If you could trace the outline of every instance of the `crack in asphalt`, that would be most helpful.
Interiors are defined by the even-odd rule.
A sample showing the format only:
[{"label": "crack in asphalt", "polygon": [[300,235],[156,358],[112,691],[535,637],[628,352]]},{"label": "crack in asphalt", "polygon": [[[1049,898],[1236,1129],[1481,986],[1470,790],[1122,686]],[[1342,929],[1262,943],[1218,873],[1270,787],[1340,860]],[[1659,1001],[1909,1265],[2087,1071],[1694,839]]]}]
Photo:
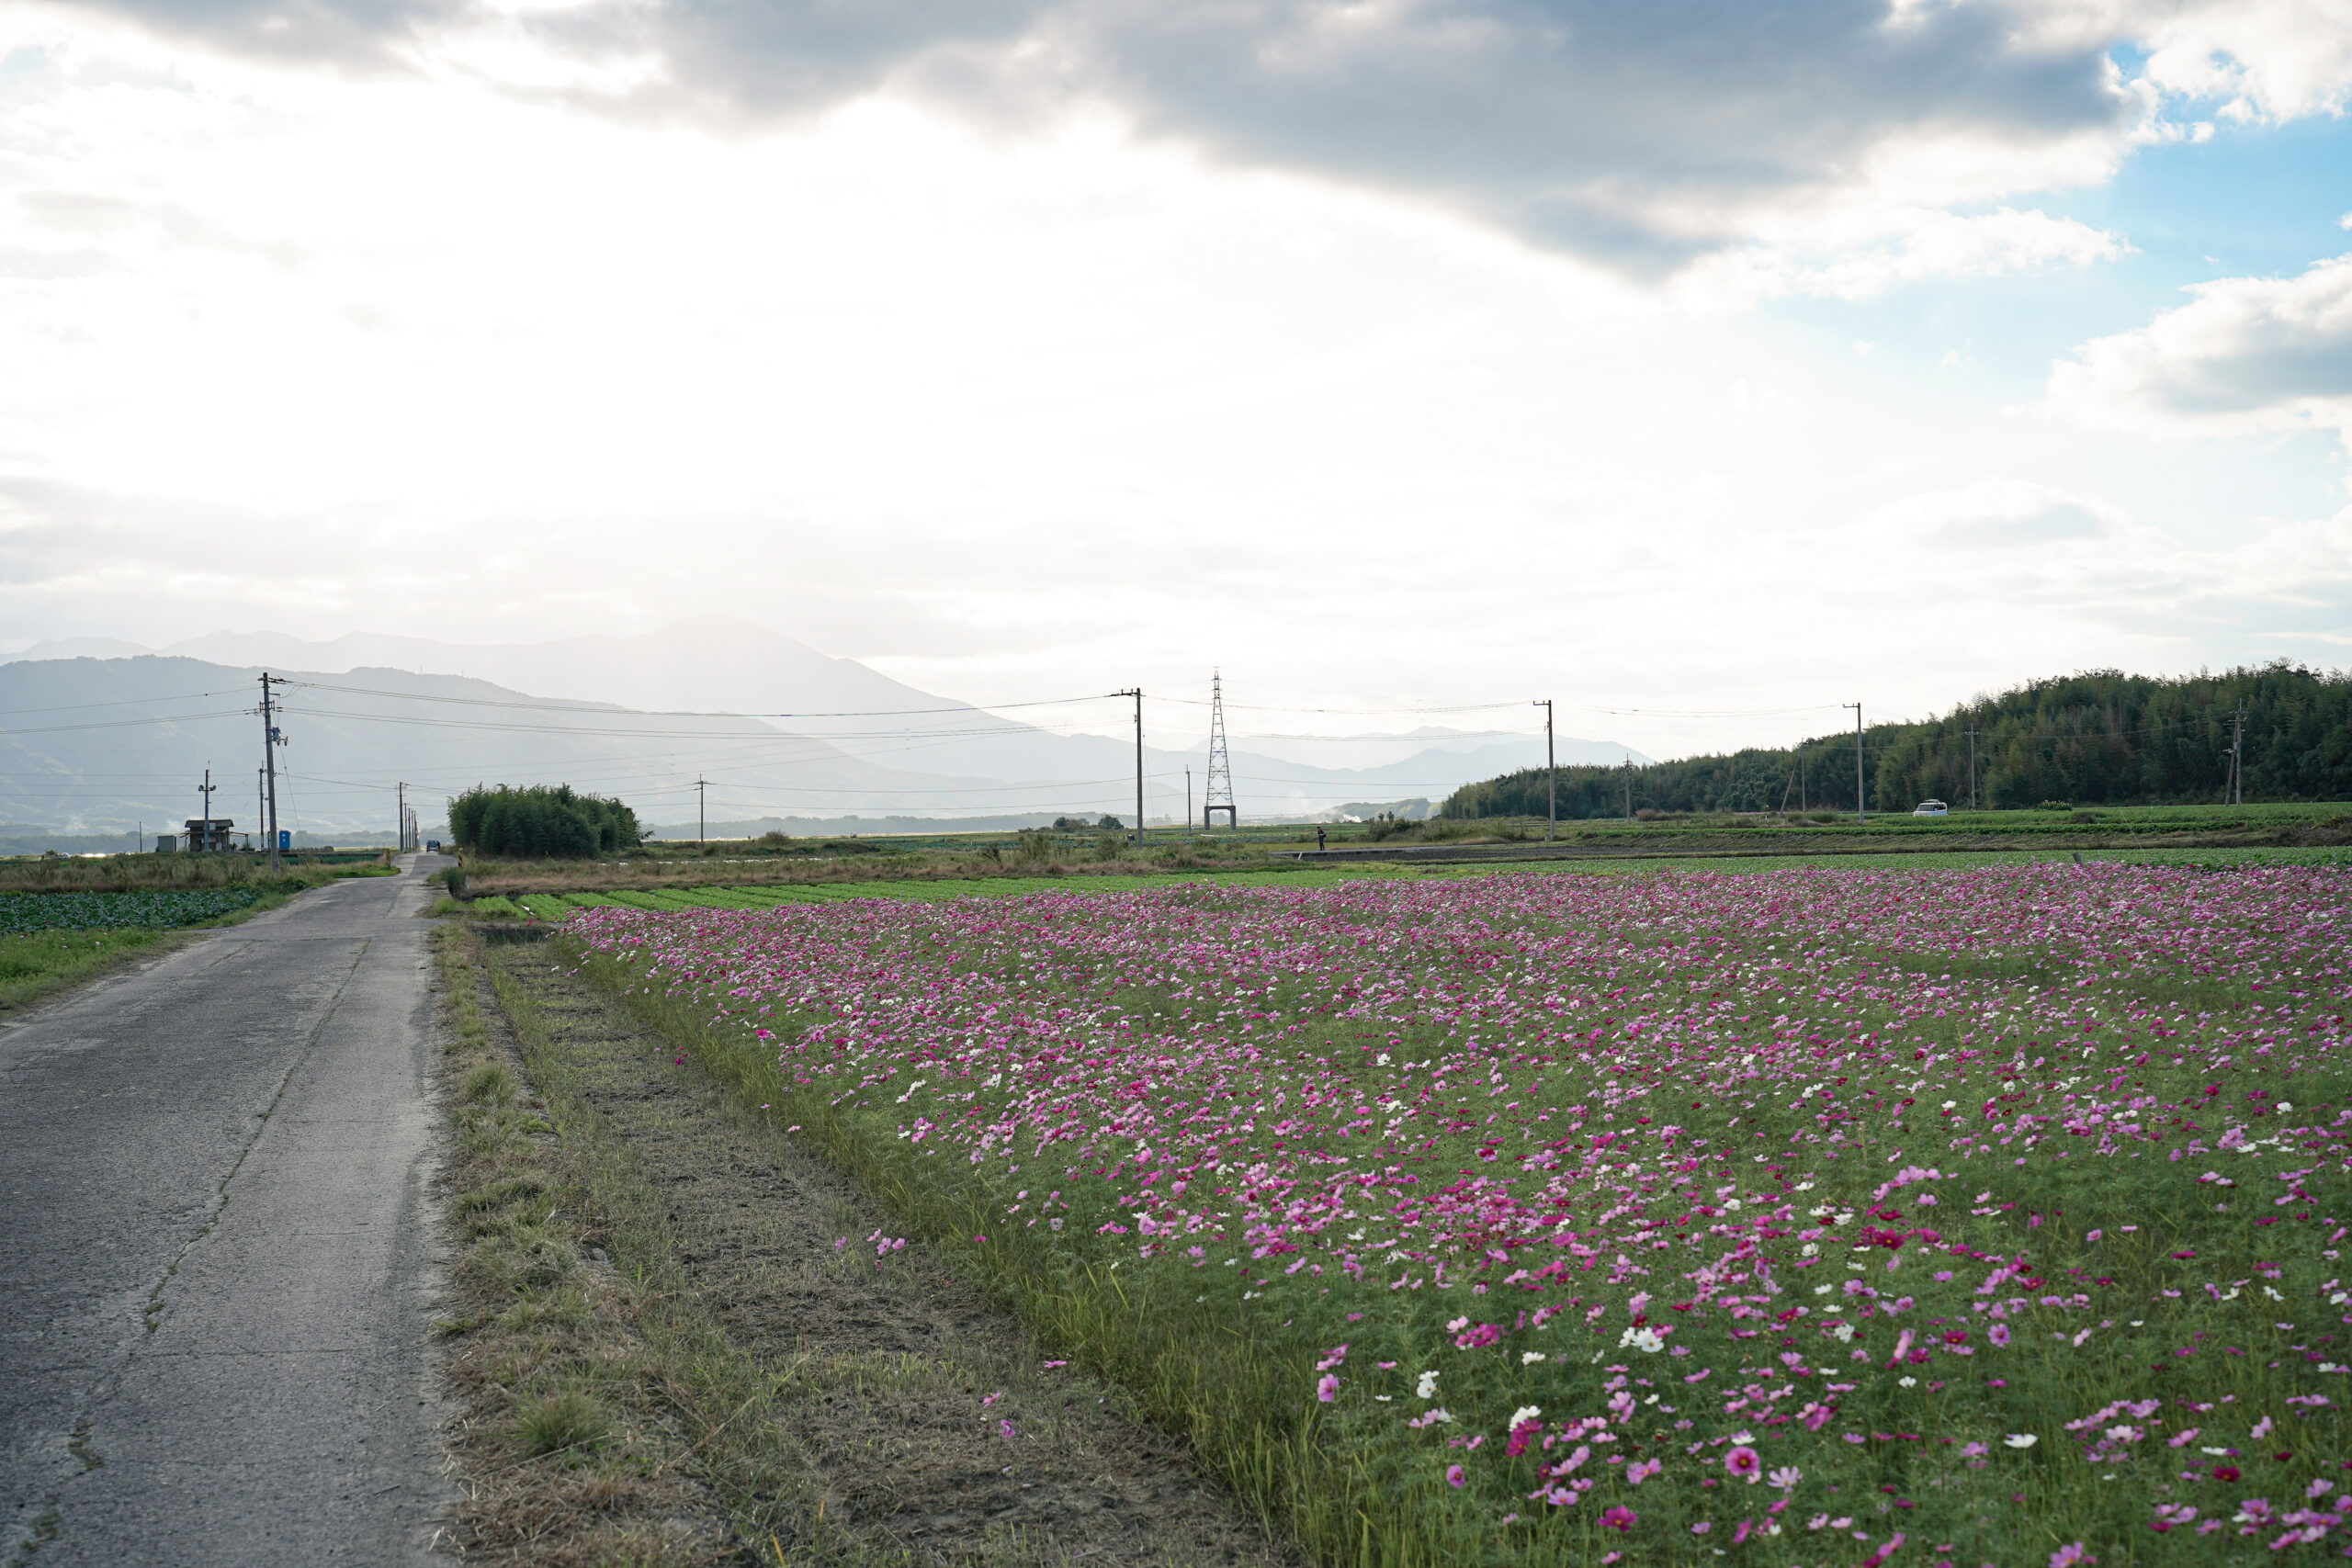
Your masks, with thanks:
[{"label": "crack in asphalt", "polygon": [[[240,1147],[219,1183],[204,1220],[179,1247],[151,1290],[141,1309],[142,1331],[88,1386],[76,1406],[77,1420],[69,1432],[65,1449],[77,1461],[82,1474],[104,1467],[105,1461],[90,1441],[96,1414],[164,1321],[164,1292],[191,1251],[217,1228],[230,1203],[232,1185],[265,1134],[295,1076],[312,1056],[320,1040],[339,1011],[345,994],[372,944],[373,938],[361,938],[333,994],[280,1077],[266,1105],[256,1114],[254,1130]],[[62,1494],[51,1493],[30,1537],[19,1542],[11,1558],[12,1566],[28,1563],[40,1548],[62,1538]],[[232,957],[239,943],[222,942],[221,952],[197,972],[205,974]]]}]

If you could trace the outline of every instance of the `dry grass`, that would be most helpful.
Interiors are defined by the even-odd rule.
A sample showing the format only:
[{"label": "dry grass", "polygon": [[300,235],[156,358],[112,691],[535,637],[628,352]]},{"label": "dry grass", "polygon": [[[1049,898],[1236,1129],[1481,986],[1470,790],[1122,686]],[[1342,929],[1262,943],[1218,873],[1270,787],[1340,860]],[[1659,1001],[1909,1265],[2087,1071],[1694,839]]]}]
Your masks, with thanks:
[{"label": "dry grass", "polygon": [[466,868],[466,890],[469,896],[647,890],[721,885],[732,886],[1103,875],[1131,875],[1210,867],[1275,870],[1296,863],[1274,858],[1252,844],[1204,841],[1102,854],[1091,842],[1048,858],[1024,858],[1011,851],[993,857],[979,852],[899,852],[834,860],[785,861],[764,857],[694,856],[570,862],[512,862],[470,859]]},{"label": "dry grass", "polygon": [[228,886],[257,886],[278,890],[299,890],[345,876],[384,874],[390,870],[389,852],[372,862],[317,863],[287,856],[274,874],[264,857],[241,855],[135,853],[102,856],[29,856],[0,858],[0,891],[112,891],[198,889]]},{"label": "dry grass", "polygon": [[444,1190],[462,1245],[455,1274],[458,1314],[439,1325],[450,1347],[447,1371],[461,1414],[451,1438],[463,1498],[438,1540],[442,1551],[519,1568],[662,1568],[751,1560],[694,1471],[692,1448],[662,1397],[665,1371],[637,1328],[637,1289],[605,1262],[580,1183],[501,1020],[482,1004],[478,942],[447,926],[435,934],[449,1035],[441,1082],[455,1142]]}]

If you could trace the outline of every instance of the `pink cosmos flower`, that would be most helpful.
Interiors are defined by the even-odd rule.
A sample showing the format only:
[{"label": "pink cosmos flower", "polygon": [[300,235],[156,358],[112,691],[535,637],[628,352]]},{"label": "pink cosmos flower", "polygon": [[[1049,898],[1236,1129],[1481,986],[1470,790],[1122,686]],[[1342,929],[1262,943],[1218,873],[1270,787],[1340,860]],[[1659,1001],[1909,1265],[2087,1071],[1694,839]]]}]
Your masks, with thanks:
[{"label": "pink cosmos flower", "polygon": [[1329,1404],[1334,1402],[1339,1385],[1339,1380],[1336,1374],[1326,1373],[1319,1381],[1317,1386],[1317,1398],[1322,1403]]},{"label": "pink cosmos flower", "polygon": [[1458,1463],[1450,1465],[1446,1472],[1446,1480],[1451,1486],[1461,1489],[1465,1483],[1466,1478],[1464,1467]]},{"label": "pink cosmos flower", "polygon": [[1732,1449],[1724,1455],[1724,1467],[1734,1475],[1744,1479],[1750,1484],[1756,1483],[1761,1477],[1761,1464],[1757,1450],[1751,1447],[1741,1445]]},{"label": "pink cosmos flower", "polygon": [[1649,1477],[1661,1472],[1663,1468],[1662,1461],[1656,1459],[1644,1461],[1637,1461],[1628,1466],[1624,1478],[1629,1483],[1637,1485]]},{"label": "pink cosmos flower", "polygon": [[2010,1341],[2011,1335],[2007,1325],[2003,1323],[1994,1323],[1987,1331],[1988,1340],[1996,1347],[2006,1347]]},{"label": "pink cosmos flower", "polygon": [[1600,1523],[1605,1527],[1629,1533],[1639,1517],[1632,1510],[1622,1506],[1610,1507],[1603,1513]]},{"label": "pink cosmos flower", "polygon": [[1793,1466],[1783,1466],[1774,1470],[1769,1477],[1770,1483],[1784,1492],[1791,1492],[1802,1482],[1803,1476],[1802,1471]]},{"label": "pink cosmos flower", "polygon": [[2077,1540],[2062,1547],[2052,1554],[2048,1561],[2050,1568],[2070,1568],[2076,1563],[2094,1563],[2098,1560],[2088,1552],[2081,1541]]}]

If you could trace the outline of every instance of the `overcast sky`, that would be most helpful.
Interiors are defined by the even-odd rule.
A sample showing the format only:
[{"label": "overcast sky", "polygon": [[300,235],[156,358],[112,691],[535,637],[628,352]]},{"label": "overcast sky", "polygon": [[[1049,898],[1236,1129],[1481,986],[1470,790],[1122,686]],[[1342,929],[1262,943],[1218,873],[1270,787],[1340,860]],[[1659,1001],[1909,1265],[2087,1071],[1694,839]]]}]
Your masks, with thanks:
[{"label": "overcast sky", "polygon": [[1917,716],[2026,677],[2099,665],[2163,673],[2278,657],[2351,663],[2352,9],[2338,0],[1453,0],[725,4],[610,0],[157,0],[0,7],[0,644],[96,633],[154,644],[220,629],[528,641],[725,610],[943,694],[988,702],[1125,684],[1193,691],[1213,663],[1261,699],[1357,706],[1555,696],[1564,731],[1621,738],[1656,755],[1835,729],[1841,701]]}]

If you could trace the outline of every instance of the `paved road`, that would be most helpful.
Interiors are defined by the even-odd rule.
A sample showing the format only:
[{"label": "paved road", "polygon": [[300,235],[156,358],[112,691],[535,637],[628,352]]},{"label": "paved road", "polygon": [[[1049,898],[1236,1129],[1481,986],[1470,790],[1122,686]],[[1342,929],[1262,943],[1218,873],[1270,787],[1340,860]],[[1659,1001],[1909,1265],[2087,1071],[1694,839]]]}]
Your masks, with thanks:
[{"label": "paved road", "polygon": [[443,1257],[429,1190],[436,1146],[426,1088],[432,1045],[422,880],[424,860],[400,877],[340,882],[0,1027],[0,1497],[8,1508],[0,1561],[49,1564],[235,1565],[406,1562],[421,1558],[447,1492],[439,1471],[429,1327]]}]

